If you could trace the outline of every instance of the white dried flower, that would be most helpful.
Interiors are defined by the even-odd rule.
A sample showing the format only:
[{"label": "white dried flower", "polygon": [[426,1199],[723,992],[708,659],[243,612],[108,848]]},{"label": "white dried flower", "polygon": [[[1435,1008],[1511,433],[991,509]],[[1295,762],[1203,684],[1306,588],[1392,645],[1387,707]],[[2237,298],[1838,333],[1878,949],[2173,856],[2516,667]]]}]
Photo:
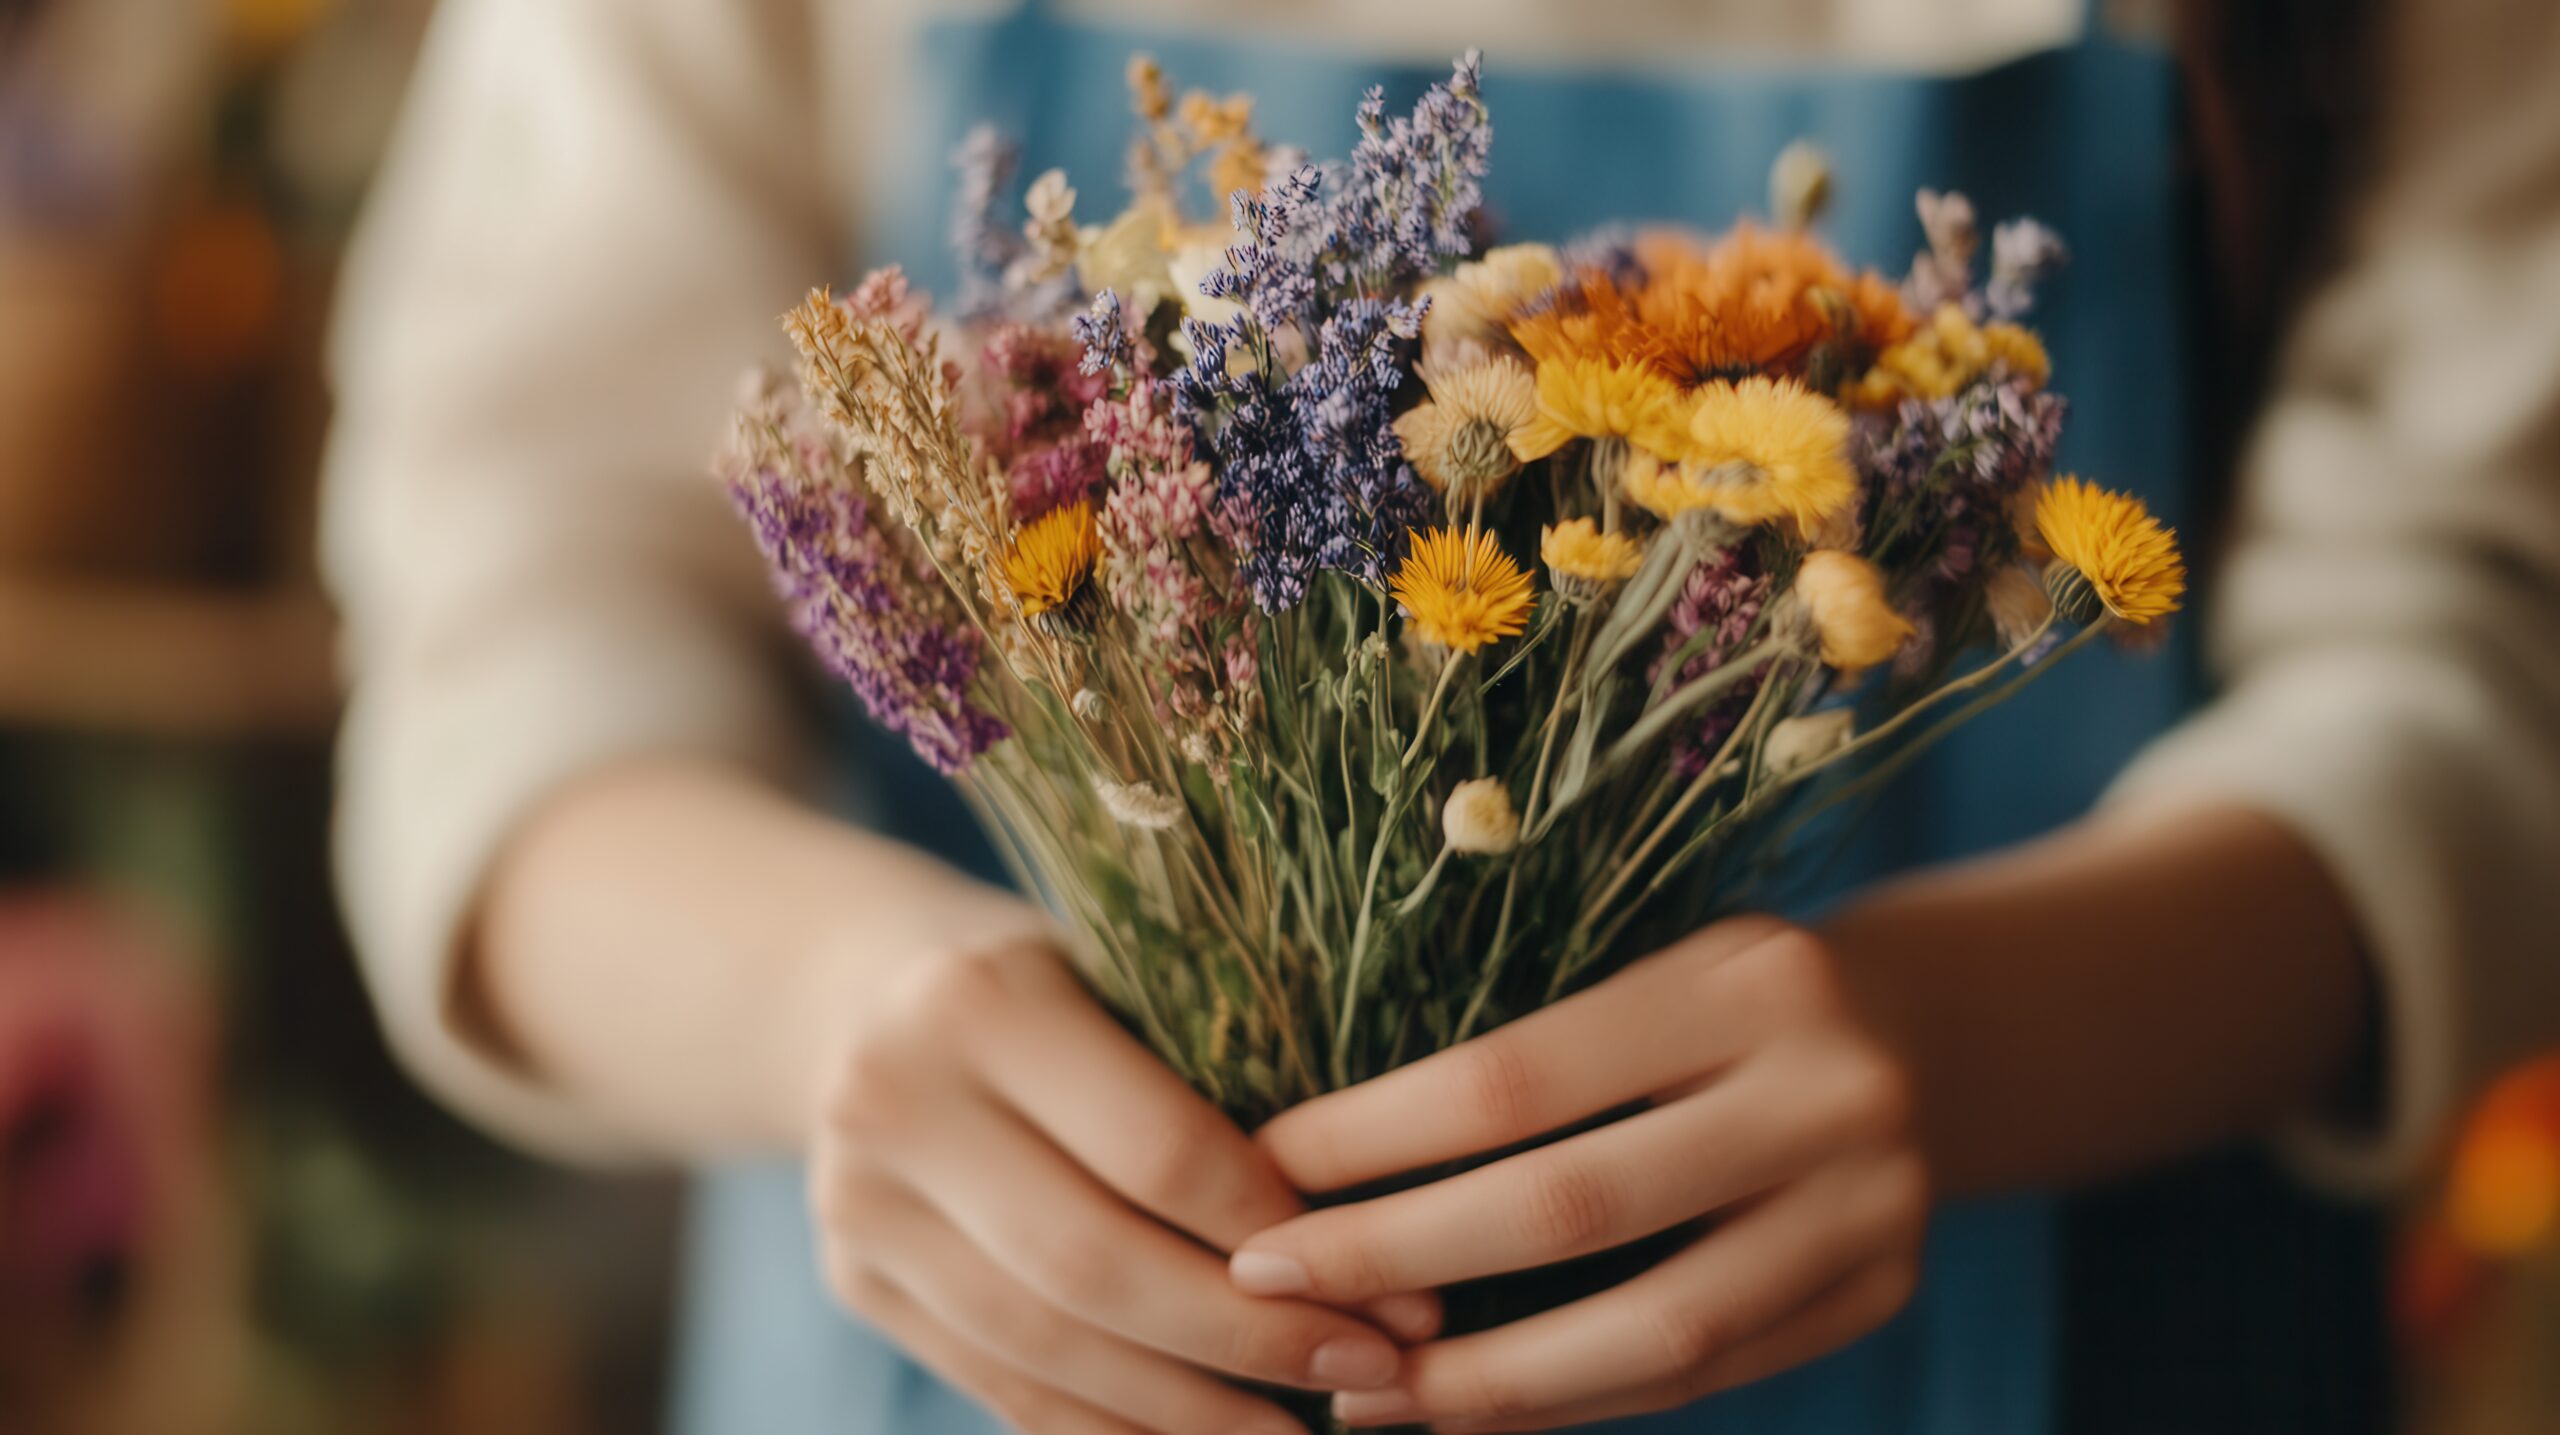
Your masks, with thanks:
[{"label": "white dried flower", "polygon": [[1769,181],[1772,219],[1786,228],[1799,229],[1808,228],[1826,206],[1831,192],[1832,166],[1827,152],[1808,140],[1798,139],[1784,148],[1773,163]]},{"label": "white dried flower", "polygon": [[1518,843],[1519,819],[1503,780],[1493,777],[1483,777],[1461,783],[1453,790],[1442,811],[1447,846],[1460,853],[1498,854],[1509,851]]},{"label": "white dried flower", "polygon": [[1206,731],[1195,728],[1184,732],[1179,742],[1181,752],[1187,760],[1199,766],[1208,767],[1217,765],[1221,755],[1215,742]]},{"label": "white dried flower", "polygon": [[2005,648],[2016,649],[2030,640],[2052,615],[2052,599],[2037,575],[2022,565],[2006,565],[1989,580],[1984,601],[1997,634]]},{"label": "white dried flower", "polygon": [[1094,786],[1106,809],[1122,824],[1150,831],[1162,831],[1172,827],[1181,820],[1184,811],[1182,802],[1145,781],[1123,785],[1097,776]]},{"label": "white dried flower", "polygon": [[1854,712],[1849,708],[1835,708],[1782,720],[1771,731],[1763,747],[1763,770],[1771,776],[1779,776],[1827,759],[1848,744],[1854,731]]},{"label": "white dried flower", "polygon": [[1106,700],[1095,690],[1089,687],[1079,687],[1070,700],[1071,709],[1077,718],[1087,723],[1099,722],[1107,712]]}]

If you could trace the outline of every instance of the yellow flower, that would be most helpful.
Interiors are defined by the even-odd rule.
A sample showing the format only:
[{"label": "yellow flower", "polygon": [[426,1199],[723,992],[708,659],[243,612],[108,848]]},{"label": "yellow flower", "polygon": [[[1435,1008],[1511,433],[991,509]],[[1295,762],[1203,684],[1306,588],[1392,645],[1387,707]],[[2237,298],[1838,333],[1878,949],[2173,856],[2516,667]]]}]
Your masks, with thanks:
[{"label": "yellow flower", "polygon": [[1407,458],[1426,481],[1441,492],[1473,497],[1478,486],[1496,486],[1516,472],[1523,460],[1516,446],[1521,434],[1536,420],[1538,409],[1534,379],[1525,367],[1509,359],[1489,359],[1450,370],[1427,365],[1420,371],[1431,397],[1397,419],[1395,426]]},{"label": "yellow flower", "polygon": [[1622,439],[1662,456],[1677,457],[1687,445],[1688,400],[1676,383],[1657,369],[1641,362],[1559,355],[1539,362],[1536,375],[1539,415],[1513,443],[1524,462],[1547,456],[1575,438]]},{"label": "yellow flower", "polygon": [[1881,572],[1862,558],[1832,550],[1809,552],[1797,571],[1792,590],[1818,637],[1823,661],[1852,674],[1890,659],[1912,635],[1914,626],[1889,605]]},{"label": "yellow flower", "polygon": [[1564,269],[1557,251],[1543,244],[1524,244],[1494,247],[1476,261],[1460,265],[1451,275],[1429,281],[1420,291],[1430,304],[1422,323],[1426,352],[1434,354],[1465,344],[1507,345],[1507,323],[1524,304],[1564,281]]},{"label": "yellow flower", "polygon": [[2036,502],[2034,525],[2055,559],[2044,575],[2047,588],[2064,615],[2082,623],[2094,619],[2099,609],[2140,626],[2175,612],[2185,588],[2185,569],[2172,534],[2134,496],[2112,493],[2068,474],[2045,485]]},{"label": "yellow flower", "polygon": [[1102,548],[1097,518],[1089,500],[1053,510],[1019,531],[1002,561],[1002,572],[1020,612],[1028,619],[1060,621],[1085,590]]},{"label": "yellow flower", "polygon": [[1621,534],[1601,532],[1591,518],[1578,518],[1542,529],[1541,558],[1559,579],[1571,579],[1612,586],[1633,576],[1643,563],[1643,548]]},{"label": "yellow flower", "polygon": [[2002,322],[1980,327],[1956,304],[1941,304],[1927,325],[1903,341],[1880,352],[1872,369],[1850,388],[1850,398],[1862,407],[1887,408],[1906,398],[1940,398],[1952,395],[1979,377],[1995,363],[2001,363],[2032,387],[2042,387],[2051,375],[2050,357],[2035,334],[2019,326]]},{"label": "yellow flower", "polygon": [[1521,632],[1533,600],[1530,579],[1488,532],[1439,528],[1414,535],[1411,549],[1389,586],[1423,637],[1438,646],[1472,654],[1495,640]]},{"label": "yellow flower", "polygon": [[1982,327],[1981,333],[1991,361],[2002,363],[2033,388],[2042,388],[2051,376],[2051,359],[2039,337],[2032,331],[2014,324],[1995,323]]},{"label": "yellow flower", "polygon": [[1687,467],[1708,501],[1734,523],[1758,526],[1786,516],[1808,532],[1849,505],[1857,494],[1857,478],[1847,453],[1851,422],[1837,405],[1791,381],[1754,376],[1733,384],[1712,384],[1699,392],[1692,417]]}]

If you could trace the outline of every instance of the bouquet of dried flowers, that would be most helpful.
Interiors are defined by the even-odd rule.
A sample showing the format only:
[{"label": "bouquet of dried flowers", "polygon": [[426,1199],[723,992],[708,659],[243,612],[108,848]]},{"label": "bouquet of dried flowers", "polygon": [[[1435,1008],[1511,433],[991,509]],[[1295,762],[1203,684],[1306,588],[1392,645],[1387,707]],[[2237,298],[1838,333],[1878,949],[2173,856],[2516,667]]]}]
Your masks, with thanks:
[{"label": "bouquet of dried flowers", "polygon": [[[1844,265],[1808,229],[1828,182],[1820,156],[1799,145],[1777,162],[1769,225],[1599,234],[1566,247],[1482,244],[1490,129],[1473,54],[1400,117],[1373,91],[1348,160],[1314,164],[1255,135],[1247,99],[1173,95],[1151,61],[1137,60],[1129,206],[1092,226],[1058,172],[1029,184],[1020,225],[994,218],[1007,155],[984,136],[964,147],[959,245],[969,280],[948,324],[891,268],[789,314],[799,381],[754,380],[722,471],[800,631],[871,711],[980,806],[1023,876],[1063,916],[1098,991],[1186,1078],[1245,1123],[1452,1044],[1576,989],[1652,946],[1743,907],[1803,857],[1814,817],[1870,792],[1932,742],[2101,634],[2153,625],[2177,607],[2185,576],[2171,536],[2134,500],[2049,471],[2065,411],[2038,336],[2018,323],[2063,247],[2032,220],[1998,226],[1986,262],[1964,198],[1921,193],[1926,247],[1900,282]],[[1200,222],[1184,204],[1200,177],[1230,200],[1230,222]]]}]

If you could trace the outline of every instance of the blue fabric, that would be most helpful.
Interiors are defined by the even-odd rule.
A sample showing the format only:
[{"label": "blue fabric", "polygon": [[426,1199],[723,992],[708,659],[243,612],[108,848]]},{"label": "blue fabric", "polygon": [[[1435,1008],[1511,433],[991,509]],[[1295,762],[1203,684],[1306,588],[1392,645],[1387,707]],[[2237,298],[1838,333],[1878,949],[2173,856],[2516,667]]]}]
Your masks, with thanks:
[{"label": "blue fabric", "polygon": [[[2174,74],[2165,56],[2112,44],[2093,27],[2083,43],[1954,79],[1823,69],[1720,68],[1624,75],[1539,70],[1530,56],[1492,56],[1485,85],[1497,131],[1489,199],[1510,237],[1558,239],[1607,221],[1649,218],[1718,226],[1762,205],[1769,161],[1791,139],[1810,136],[1833,155],[1839,183],[1825,232],[1849,258],[1899,272],[1921,240],[1910,197],[1918,185],[1966,191],[1985,220],[2032,213],[2067,236],[2074,262],[2045,292],[2037,317],[2073,406],[2062,463],[2141,493],[2174,524],[2188,516],[2174,193]],[[1751,1431],[1751,1435],[2035,1435],[2053,1426],[2058,1296],[2051,1205],[2031,1197],[1948,1206],[1931,1230],[1927,1278],[1909,1310],[1876,1334],[1820,1362],[1689,1410],[1610,1427],[1625,1432]],[[996,1427],[828,1307],[817,1281],[797,1171],[760,1167],[707,1176],[696,1216],[676,1429],[688,1435],[981,1435]],[[1068,24],[1035,4],[1000,22],[937,25],[920,40],[932,107],[917,123],[913,152],[939,157],[982,119],[1023,140],[1026,175],[1060,165],[1094,197],[1107,196],[1128,135],[1123,63],[1133,49],[1152,50],[1182,85],[1254,92],[1262,132],[1339,154],[1354,140],[1350,106],[1368,83],[1406,100],[1437,75],[1263,40],[1249,45]],[[1873,814],[1833,885],[2026,837],[2078,815],[2141,742],[2167,724],[2192,698],[2191,664],[2093,654],[2068,665],[1919,764]],[[875,732],[854,737],[871,821],[982,865],[985,850],[955,800]],[[901,260],[923,283],[948,287],[940,189],[871,208],[865,255]]]}]

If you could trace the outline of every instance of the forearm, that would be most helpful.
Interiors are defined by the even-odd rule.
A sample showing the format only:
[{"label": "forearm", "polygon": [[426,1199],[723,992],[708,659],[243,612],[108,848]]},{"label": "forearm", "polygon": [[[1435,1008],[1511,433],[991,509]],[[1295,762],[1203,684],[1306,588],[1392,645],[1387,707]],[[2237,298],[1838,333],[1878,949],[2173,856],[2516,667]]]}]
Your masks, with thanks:
[{"label": "forearm", "polygon": [[1956,1192],[2091,1179],[2254,1131],[2284,1116],[2343,1099],[2372,1003],[2363,957],[2343,899],[2311,853],[2278,823],[2236,807],[2109,813],[2021,849],[1892,883],[1848,907],[1826,926],[1874,1022],[1911,1065],[1923,1144],[1941,1188]]},{"label": "forearm", "polygon": [[1031,908],[910,848],[817,815],[727,767],[668,759],[614,766],[560,791],[526,821],[495,864],[460,971],[456,1001],[471,1035],[617,1125],[678,1154],[790,1147],[802,1138],[822,1063],[861,1001],[892,986],[905,963],[956,946],[999,943],[1043,928]]}]

